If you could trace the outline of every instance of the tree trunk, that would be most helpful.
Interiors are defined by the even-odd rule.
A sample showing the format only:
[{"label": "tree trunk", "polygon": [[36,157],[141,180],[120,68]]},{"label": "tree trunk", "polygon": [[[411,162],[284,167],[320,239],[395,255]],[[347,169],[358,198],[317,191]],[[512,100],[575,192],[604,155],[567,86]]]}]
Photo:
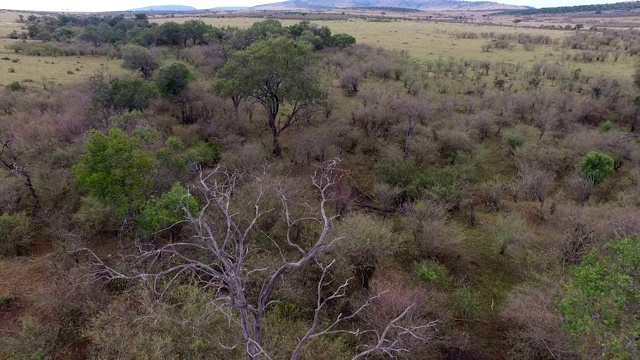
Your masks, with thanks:
[{"label": "tree trunk", "polygon": [[282,151],[279,140],[279,135],[274,134],[273,141],[273,156],[278,158],[282,158]]},{"label": "tree trunk", "polygon": [[231,98],[233,103],[234,111],[234,119],[235,117],[236,124],[238,124],[240,120],[240,112],[239,108],[241,100],[241,97],[237,96],[232,96]]}]

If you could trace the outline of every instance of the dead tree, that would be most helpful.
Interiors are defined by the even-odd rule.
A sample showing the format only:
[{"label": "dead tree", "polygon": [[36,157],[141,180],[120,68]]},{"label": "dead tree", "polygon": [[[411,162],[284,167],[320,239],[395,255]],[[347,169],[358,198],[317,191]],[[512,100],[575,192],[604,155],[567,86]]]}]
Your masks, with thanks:
[{"label": "dead tree", "polygon": [[[276,190],[282,205],[282,218],[287,228],[285,237],[280,241],[272,240],[281,258],[280,265],[250,270],[247,261],[257,246],[252,239],[261,218],[275,209],[262,209],[265,192],[262,180],[257,179],[258,186],[251,214],[245,218],[235,210],[234,196],[241,178],[238,173],[225,173],[218,170],[207,176],[201,175],[199,187],[203,192],[206,202],[201,213],[195,214],[185,207],[186,218],[194,232],[190,241],[172,243],[151,251],[144,251],[133,257],[129,268],[136,269],[129,273],[114,269],[103,262],[92,252],[87,249],[97,270],[93,273],[105,279],[139,280],[162,293],[185,277],[197,280],[202,288],[212,294],[215,311],[225,315],[241,330],[244,342],[225,346],[231,348],[244,346],[248,360],[271,358],[263,345],[263,325],[269,307],[278,300],[273,298],[274,291],[289,273],[304,266],[316,265],[322,274],[317,284],[317,298],[312,324],[304,336],[300,337],[290,359],[298,359],[301,350],[307,342],[317,337],[338,333],[370,338],[373,332],[377,341],[355,355],[356,360],[376,354],[395,354],[409,350],[405,345],[409,338],[427,341],[436,324],[435,321],[422,326],[407,325],[403,321],[413,310],[414,305],[409,306],[389,322],[383,332],[363,331],[349,327],[364,309],[370,306],[379,295],[372,296],[348,315],[341,314],[331,320],[324,318],[328,304],[345,296],[351,279],[345,281],[327,295],[326,287],[331,286],[329,270],[336,260],[321,260],[320,255],[324,254],[343,238],[333,236],[332,229],[337,216],[328,213],[333,188],[344,174],[336,167],[339,161],[333,160],[324,164],[312,177],[312,183],[319,194],[319,205],[316,216],[294,218],[291,201],[280,188]],[[305,223],[318,224],[317,236],[310,241],[296,241],[295,229]],[[261,282],[250,281],[260,274]]]},{"label": "dead tree", "polygon": [[22,180],[34,200],[33,213],[37,214],[41,208],[38,196],[32,183],[29,171],[18,164],[18,160],[20,153],[12,146],[12,138],[5,139],[0,139],[0,163],[10,171],[15,176]]}]

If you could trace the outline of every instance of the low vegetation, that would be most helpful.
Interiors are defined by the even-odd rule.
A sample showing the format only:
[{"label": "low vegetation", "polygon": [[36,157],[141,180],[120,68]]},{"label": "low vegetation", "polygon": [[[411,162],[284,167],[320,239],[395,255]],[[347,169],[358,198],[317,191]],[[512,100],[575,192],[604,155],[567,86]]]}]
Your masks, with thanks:
[{"label": "low vegetation", "polygon": [[[437,33],[443,39],[474,45],[459,54],[415,54],[372,45],[345,22],[337,32],[326,23],[257,21],[245,27],[216,25],[197,19],[156,24],[145,15],[102,16],[48,15],[20,17],[26,32],[10,43],[5,62],[20,72],[19,65],[35,59],[109,60],[118,66],[64,69],[75,81],[37,83],[11,78],[0,90],[0,314],[0,358],[112,358],[267,359],[482,358],[553,359],[632,358],[639,351],[637,310],[640,158],[637,129],[640,88],[640,69],[634,73],[638,35],[633,30],[572,32],[561,37],[545,32],[496,32],[480,28]],[[555,56],[512,62],[510,58],[554,48]]]}]

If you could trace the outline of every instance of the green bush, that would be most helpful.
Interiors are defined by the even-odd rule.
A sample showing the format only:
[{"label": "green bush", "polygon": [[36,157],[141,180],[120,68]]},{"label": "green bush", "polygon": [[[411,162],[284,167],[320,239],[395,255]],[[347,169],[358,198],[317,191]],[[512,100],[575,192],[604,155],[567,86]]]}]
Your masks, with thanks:
[{"label": "green bush", "polygon": [[403,190],[400,196],[401,200],[415,199],[421,197],[425,187],[426,176],[419,170],[411,160],[407,159],[398,159],[392,161],[384,162],[376,167],[376,172],[377,178],[380,182],[399,187]]},{"label": "green bush", "polygon": [[158,231],[177,223],[186,217],[185,209],[189,210],[193,216],[197,216],[200,210],[200,206],[197,200],[190,194],[186,188],[179,184],[175,184],[170,191],[164,194],[159,198],[151,198],[143,209],[138,219],[141,230],[147,235]]},{"label": "green bush", "polygon": [[640,238],[632,237],[611,242],[600,251],[592,250],[579,265],[571,269],[571,280],[565,285],[563,297],[559,304],[560,312],[564,318],[566,328],[579,347],[584,350],[591,349],[594,345],[601,348],[596,350],[603,354],[603,358],[616,359],[630,359],[640,351],[640,343],[637,338],[640,333],[640,317],[638,317],[638,307],[640,303]]},{"label": "green bush", "polygon": [[509,148],[512,152],[521,147],[525,144],[525,139],[522,135],[513,133],[506,133],[503,137]]},{"label": "green bush", "polygon": [[24,254],[31,242],[33,234],[32,232],[30,219],[27,215],[20,213],[11,215],[6,214],[0,215],[0,256],[12,256]]},{"label": "green bush", "polygon": [[595,185],[599,185],[608,176],[614,172],[614,159],[608,155],[595,151],[590,151],[580,162],[578,166],[583,175],[588,179],[592,181]]},{"label": "green bush", "polygon": [[89,132],[89,140],[85,146],[85,153],[73,168],[74,173],[79,184],[87,190],[89,194],[99,200],[104,204],[114,206],[118,216],[136,212],[144,206],[148,195],[151,191],[152,184],[151,179],[154,166],[153,156],[151,152],[142,150],[142,141],[136,137],[131,137],[118,129],[110,129],[107,134],[96,131]]},{"label": "green bush", "polygon": [[422,262],[418,264],[418,276],[423,282],[430,283],[434,283],[443,285],[448,283],[449,280],[448,271],[446,267],[436,261],[432,260],[428,260]]}]

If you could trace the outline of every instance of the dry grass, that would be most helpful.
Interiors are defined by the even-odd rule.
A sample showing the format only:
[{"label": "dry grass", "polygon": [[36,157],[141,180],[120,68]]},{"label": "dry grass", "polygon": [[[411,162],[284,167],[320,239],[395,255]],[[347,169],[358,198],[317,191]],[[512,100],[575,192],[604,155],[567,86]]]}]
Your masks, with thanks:
[{"label": "dry grass", "polygon": [[[81,56],[61,57],[39,56],[29,56],[21,54],[16,54],[0,48],[0,58],[9,58],[9,60],[0,60],[0,85],[6,85],[15,81],[20,82],[42,84],[48,83],[61,84],[80,81],[93,72],[102,66],[108,67],[113,74],[122,74],[126,72],[121,66],[121,60],[117,59],[110,60],[105,57]],[[0,47],[7,42],[0,40]]]},{"label": "dry grass", "polygon": [[[604,73],[618,77],[630,77],[637,63],[635,58],[623,56],[615,63],[610,59],[602,63],[581,63],[563,60],[563,53],[571,51],[556,45],[537,45],[534,51],[527,51],[519,44],[512,50],[495,50],[491,52],[482,52],[481,46],[488,41],[484,39],[457,39],[454,34],[466,32],[480,33],[544,35],[561,40],[573,34],[573,30],[554,30],[506,26],[486,25],[480,24],[401,20],[385,22],[377,22],[352,19],[345,21],[338,20],[324,21],[314,21],[314,23],[331,28],[333,33],[349,33],[356,37],[358,42],[398,51],[406,51],[413,57],[420,61],[435,60],[439,58],[449,59],[449,57],[498,62],[520,63],[526,66],[542,61],[550,63],[560,63],[571,69],[581,68],[583,73],[596,76]],[[209,24],[216,26],[234,26],[245,28],[261,19],[236,17],[238,18],[198,18]],[[151,20],[158,23],[163,23],[171,21],[183,22],[194,18],[163,18]],[[298,20],[282,20],[282,25],[287,26],[299,22]],[[480,12],[476,17],[481,17]]]},{"label": "dry grass", "polygon": [[0,10],[0,37],[4,38],[14,30],[16,30],[19,34],[22,30],[21,28],[22,24],[18,23],[17,20],[19,15],[23,15],[26,19],[30,14],[25,12],[18,12],[14,11]]}]

